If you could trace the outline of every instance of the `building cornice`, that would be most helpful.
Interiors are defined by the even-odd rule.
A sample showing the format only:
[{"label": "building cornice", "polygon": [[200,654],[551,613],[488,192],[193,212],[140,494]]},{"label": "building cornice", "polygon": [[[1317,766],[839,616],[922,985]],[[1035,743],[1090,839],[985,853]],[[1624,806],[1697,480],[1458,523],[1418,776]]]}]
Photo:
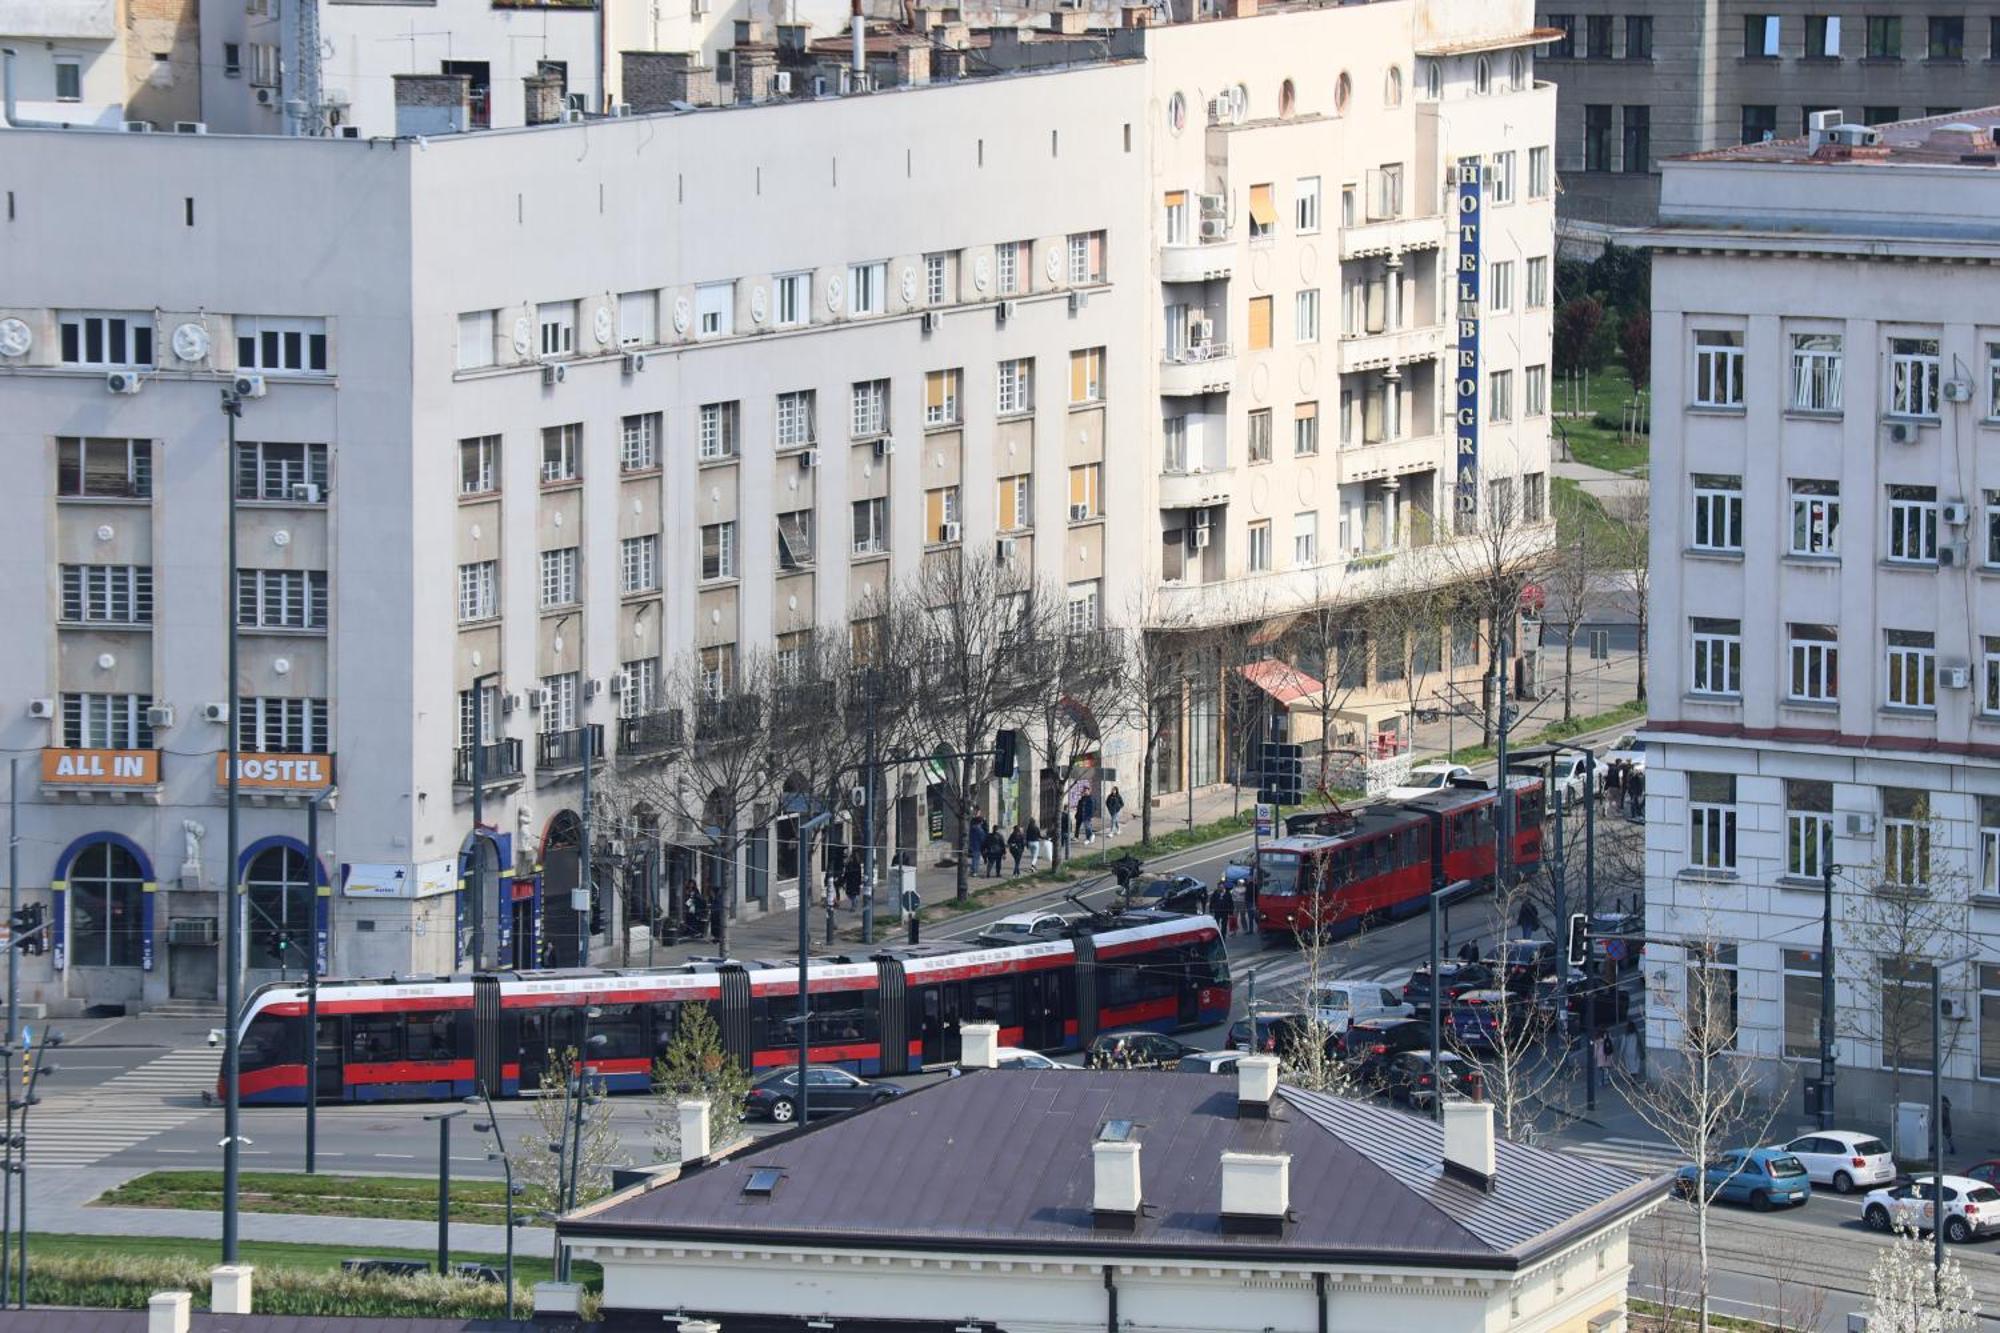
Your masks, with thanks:
[{"label": "building cornice", "polygon": [[1661,719],[1648,721],[1641,732],[1646,738],[1667,741],[1682,737],[1739,741],[1749,744],[1778,742],[1791,749],[1848,755],[1856,751],[1876,751],[1917,760],[1931,758],[1950,760],[1971,758],[2000,761],[2000,743],[1962,742],[1889,735],[1866,735],[1819,728],[1793,727],[1752,727],[1732,723]]}]

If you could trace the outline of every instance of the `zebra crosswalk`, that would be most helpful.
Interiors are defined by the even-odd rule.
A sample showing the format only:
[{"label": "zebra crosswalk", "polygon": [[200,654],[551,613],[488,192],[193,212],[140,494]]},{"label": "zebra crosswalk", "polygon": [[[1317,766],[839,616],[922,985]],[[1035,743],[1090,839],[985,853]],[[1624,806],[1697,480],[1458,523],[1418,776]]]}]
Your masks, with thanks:
[{"label": "zebra crosswalk", "polygon": [[1553,1145],[1563,1152],[1646,1176],[1653,1176],[1674,1172],[1688,1159],[1667,1142],[1615,1137],[1585,1142],[1564,1141]]},{"label": "zebra crosswalk", "polygon": [[[210,1047],[176,1049],[90,1087],[62,1088],[60,1072],[38,1084],[38,1101],[28,1120],[28,1164],[30,1169],[90,1166],[158,1134],[184,1125],[204,1115],[200,1094],[215,1087],[222,1053]],[[60,1052],[54,1052],[55,1063],[60,1067]]]}]

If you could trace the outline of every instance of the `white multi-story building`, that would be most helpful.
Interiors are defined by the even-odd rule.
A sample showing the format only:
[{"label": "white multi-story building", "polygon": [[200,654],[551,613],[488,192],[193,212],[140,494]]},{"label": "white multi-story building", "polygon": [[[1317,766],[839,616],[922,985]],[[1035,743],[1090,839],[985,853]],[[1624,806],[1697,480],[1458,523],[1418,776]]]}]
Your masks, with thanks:
[{"label": "white multi-story building", "polygon": [[[1727,972],[1739,1048],[1817,1076],[1824,883],[1833,865],[1838,1049],[1843,1112],[1886,1102],[1895,1073],[1931,1067],[1929,963],[1945,964],[1946,1071],[1962,1113],[1999,1106],[1988,1081],[2000,1072],[2000,714],[2000,473],[1989,450],[2000,415],[2000,325],[1993,316],[1995,241],[1985,222],[2000,195],[1989,111],[1712,151],[1667,163],[1653,279],[1652,684],[1646,755],[1648,932],[1716,940],[1714,964]],[[1655,1044],[1674,1040],[1671,1001],[1682,981],[1677,949],[1649,950]]]},{"label": "white multi-story building", "polygon": [[[583,745],[617,765],[672,761],[668,734],[648,722],[670,669],[847,633],[858,608],[941,552],[1007,549],[1090,627],[1163,605],[1176,627],[1257,613],[1370,596],[1404,547],[1441,538],[1393,515],[1449,509],[1454,469],[1542,504],[1553,90],[1533,85],[1528,7],[1392,1],[1124,31],[1113,58],[859,95],[401,140],[24,132],[0,136],[16,206],[0,267],[0,437],[21,466],[0,507],[17,559],[3,604],[23,650],[0,666],[1,733],[41,774],[24,799],[24,876],[58,927],[32,998],[139,1002],[216,993],[217,885],[245,880],[253,979],[312,952],[342,974],[449,970],[465,962],[472,923],[486,921],[488,964],[612,956],[624,908],[607,889],[587,940],[573,911]],[[474,742],[484,736],[485,812],[505,871],[482,906],[462,887]],[[764,811],[731,891],[752,911],[798,872]],[[247,752],[241,864],[223,866],[222,719],[234,713]],[[1213,720],[1201,745],[1164,751],[1162,788],[1214,781]],[[883,841],[917,852],[919,788],[904,788]],[[241,511],[240,581],[229,590],[220,537],[232,485]],[[228,456],[219,389],[257,375]],[[303,803],[337,785],[321,813],[322,866],[308,871]],[[237,614],[245,647],[238,681],[224,683],[225,614]],[[1485,295],[1459,310],[1451,274],[1478,270]],[[1129,737],[1106,736],[1100,764],[1137,763]]]},{"label": "white multi-story building", "polygon": [[0,5],[0,49],[5,49],[5,93],[12,113],[20,122],[119,129],[127,118],[159,123],[171,131],[176,122],[196,120],[200,101],[196,0],[8,0]]}]

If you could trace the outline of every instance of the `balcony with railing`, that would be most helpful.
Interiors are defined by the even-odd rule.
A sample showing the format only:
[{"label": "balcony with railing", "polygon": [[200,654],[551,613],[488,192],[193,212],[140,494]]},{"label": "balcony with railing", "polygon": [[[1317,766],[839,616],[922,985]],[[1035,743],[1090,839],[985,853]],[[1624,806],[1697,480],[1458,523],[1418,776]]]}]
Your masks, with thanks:
[{"label": "balcony with railing", "polygon": [[1159,482],[1159,507],[1166,509],[1187,509],[1227,503],[1232,497],[1235,468],[1224,466],[1206,466],[1198,464],[1189,468],[1163,470]]},{"label": "balcony with railing", "polygon": [[1432,323],[1418,326],[1341,334],[1339,340],[1339,371],[1344,374],[1355,373],[1436,358],[1443,353],[1445,328],[1442,324]]},{"label": "balcony with railing", "polygon": [[1160,252],[1160,278],[1163,283],[1201,283],[1228,279],[1232,275],[1237,249],[1224,229],[1212,237],[1205,233],[1200,243],[1162,245]]},{"label": "balcony with railing", "polygon": [[1163,359],[1160,371],[1160,391],[1164,396],[1196,396],[1229,391],[1234,385],[1236,361],[1231,343],[1217,341],[1198,341],[1168,350]]},{"label": "balcony with railing", "polygon": [[675,709],[622,718],[618,720],[617,739],[620,754],[630,756],[659,754],[679,750],[684,743],[683,713]]},{"label": "balcony with railing", "polygon": [[1444,244],[1447,232],[1445,217],[1441,213],[1419,216],[1372,219],[1342,227],[1340,233],[1341,260],[1346,261],[1413,250],[1436,249]]},{"label": "balcony with railing", "polygon": [[486,785],[519,781],[523,773],[522,744],[518,738],[508,738],[490,742],[482,746],[459,746],[456,752],[454,782],[457,786],[470,788],[474,783],[475,747],[479,752],[477,759],[480,781]]},{"label": "balcony with railing", "polygon": [[582,768],[587,756],[593,764],[605,758],[602,724],[589,724],[578,728],[537,733],[537,763],[539,769]]}]

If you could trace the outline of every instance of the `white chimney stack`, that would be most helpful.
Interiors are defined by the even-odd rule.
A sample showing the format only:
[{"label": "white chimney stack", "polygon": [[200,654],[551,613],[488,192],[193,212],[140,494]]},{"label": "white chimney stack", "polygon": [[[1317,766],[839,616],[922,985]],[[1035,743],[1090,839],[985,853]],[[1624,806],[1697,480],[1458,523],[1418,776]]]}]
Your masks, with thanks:
[{"label": "white chimney stack", "polygon": [[1094,1186],[1093,1213],[1097,1225],[1130,1229],[1135,1226],[1141,1205],[1140,1146],[1135,1139],[1118,1141],[1099,1140],[1093,1143]]},{"label": "white chimney stack", "polygon": [[1221,1154],[1221,1213],[1226,1231],[1280,1233],[1289,1205],[1289,1154],[1225,1152]]},{"label": "white chimney stack", "polygon": [[711,1153],[711,1105],[706,1099],[680,1100],[677,1104],[681,1162],[691,1162],[707,1158]]},{"label": "white chimney stack", "polygon": [[862,0],[852,0],[851,11],[852,71],[855,76],[854,82],[858,90],[861,80],[860,76],[865,73],[865,21],[862,8]]},{"label": "white chimney stack", "polygon": [[190,1325],[191,1293],[184,1291],[154,1293],[150,1298],[148,1308],[147,1333],[188,1333]]},{"label": "white chimney stack", "polygon": [[1444,1172],[1482,1190],[1490,1189],[1496,1170],[1496,1153],[1492,1105],[1486,1102],[1446,1101],[1444,1105],[1443,1128]]},{"label": "white chimney stack", "polygon": [[990,1022],[962,1023],[960,1028],[961,1044],[960,1066],[967,1069],[991,1069],[996,1067],[999,1035],[999,1025]]},{"label": "white chimney stack", "polygon": [[1246,1055],[1237,1061],[1238,1106],[1237,1113],[1240,1119],[1264,1119],[1269,1117],[1270,1107],[1278,1085],[1280,1062],[1274,1055]]}]

